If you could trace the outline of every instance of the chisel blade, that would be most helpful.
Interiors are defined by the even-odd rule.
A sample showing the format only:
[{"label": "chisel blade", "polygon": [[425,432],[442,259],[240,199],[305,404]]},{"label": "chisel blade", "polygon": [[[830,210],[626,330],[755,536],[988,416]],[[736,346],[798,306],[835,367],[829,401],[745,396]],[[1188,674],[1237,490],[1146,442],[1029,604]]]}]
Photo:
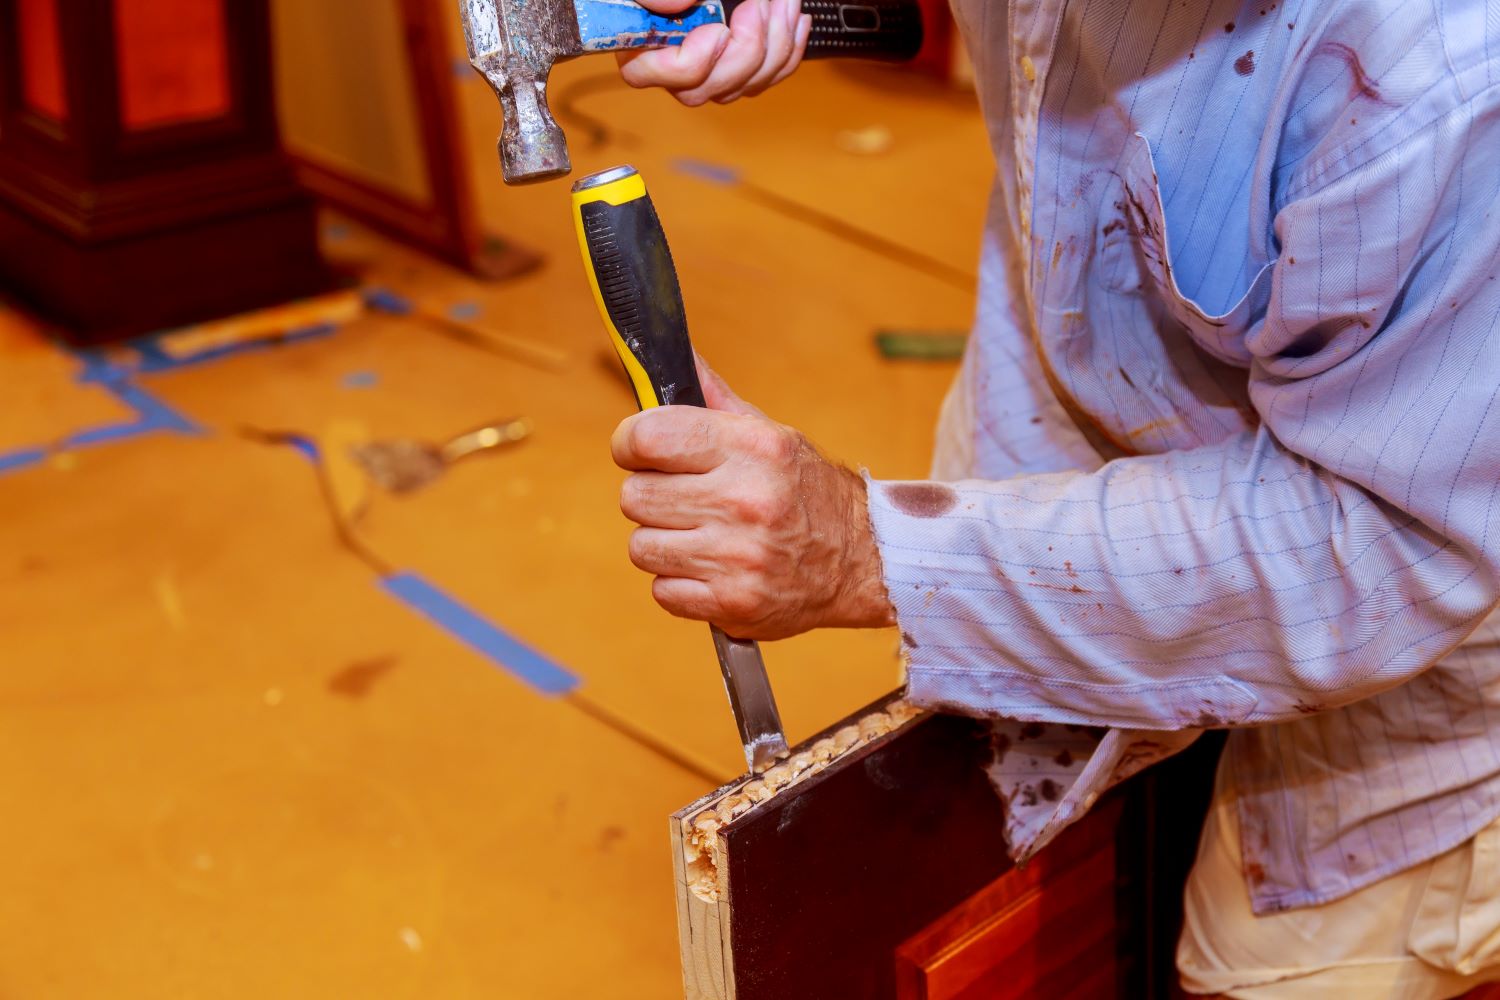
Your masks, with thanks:
[{"label": "chisel blade", "polygon": [[789,752],[764,662],[756,642],[734,639],[717,627],[712,627],[712,636],[731,706],[743,745],[747,763],[753,772],[762,772]]}]

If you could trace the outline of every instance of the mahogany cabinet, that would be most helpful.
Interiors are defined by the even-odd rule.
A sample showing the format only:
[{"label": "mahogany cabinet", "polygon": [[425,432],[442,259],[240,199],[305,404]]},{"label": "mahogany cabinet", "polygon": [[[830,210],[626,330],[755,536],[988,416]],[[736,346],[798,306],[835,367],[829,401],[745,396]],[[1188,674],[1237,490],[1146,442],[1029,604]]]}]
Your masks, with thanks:
[{"label": "mahogany cabinet", "polygon": [[326,289],[329,277],[318,255],[313,200],[299,188],[279,142],[273,102],[267,0],[0,0],[0,287],[78,342],[96,342],[270,304]]}]

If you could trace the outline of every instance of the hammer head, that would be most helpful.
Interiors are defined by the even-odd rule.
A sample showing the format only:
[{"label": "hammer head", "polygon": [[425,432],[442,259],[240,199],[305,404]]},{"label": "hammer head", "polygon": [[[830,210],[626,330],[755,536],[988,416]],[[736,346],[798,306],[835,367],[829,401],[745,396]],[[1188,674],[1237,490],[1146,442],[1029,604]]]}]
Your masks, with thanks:
[{"label": "hammer head", "polygon": [[571,168],[565,137],[549,111],[546,98],[547,78],[554,63],[583,52],[575,7],[571,0],[460,0],[470,62],[496,92],[502,107],[503,124],[499,147],[505,183],[512,184],[541,180],[567,173]]}]

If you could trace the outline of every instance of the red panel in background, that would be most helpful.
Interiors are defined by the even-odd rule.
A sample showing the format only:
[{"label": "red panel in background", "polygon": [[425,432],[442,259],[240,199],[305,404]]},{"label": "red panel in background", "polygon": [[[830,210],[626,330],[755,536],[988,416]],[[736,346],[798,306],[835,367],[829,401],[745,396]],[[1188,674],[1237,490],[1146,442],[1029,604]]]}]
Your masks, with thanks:
[{"label": "red panel in background", "polygon": [[120,84],[121,123],[126,132],[220,118],[229,113],[232,105],[228,69],[229,53],[223,0],[113,0]]},{"label": "red panel in background", "polygon": [[919,0],[924,26],[924,44],[910,66],[917,71],[947,81],[952,78],[954,38],[954,25],[947,0]]},{"label": "red panel in background", "polygon": [[32,110],[58,121],[65,121],[68,115],[58,23],[57,0],[18,0],[17,9],[22,99]]}]

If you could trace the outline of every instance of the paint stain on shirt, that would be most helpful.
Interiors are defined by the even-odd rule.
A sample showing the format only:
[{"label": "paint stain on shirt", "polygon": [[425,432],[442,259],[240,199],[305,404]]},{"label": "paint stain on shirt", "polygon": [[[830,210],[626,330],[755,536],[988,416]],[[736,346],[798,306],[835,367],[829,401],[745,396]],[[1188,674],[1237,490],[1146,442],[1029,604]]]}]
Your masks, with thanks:
[{"label": "paint stain on shirt", "polygon": [[885,487],[886,496],[897,509],[910,516],[924,518],[936,518],[948,513],[958,504],[958,494],[952,487],[939,483],[902,483]]},{"label": "paint stain on shirt", "polygon": [[1359,54],[1349,45],[1334,41],[1325,41],[1314,50],[1314,54],[1336,58],[1343,62],[1351,75],[1351,85],[1349,96],[1350,101],[1360,97],[1379,103],[1387,103],[1374,80],[1370,78],[1362,64]]}]

